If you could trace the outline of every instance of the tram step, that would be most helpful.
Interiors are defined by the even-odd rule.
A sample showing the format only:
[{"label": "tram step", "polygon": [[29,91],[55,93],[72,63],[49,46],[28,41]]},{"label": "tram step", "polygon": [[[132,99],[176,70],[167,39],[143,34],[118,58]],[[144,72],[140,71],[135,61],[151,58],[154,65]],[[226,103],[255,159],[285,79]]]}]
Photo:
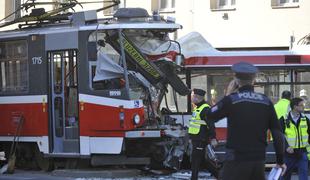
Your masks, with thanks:
[{"label": "tram step", "polygon": [[79,140],[75,139],[65,139],[63,142],[63,148],[64,152],[79,152]]},{"label": "tram step", "polygon": [[79,138],[78,131],[78,127],[76,126],[70,126],[65,128],[66,134],[65,132],[66,136],[66,139],[75,139]]},{"label": "tram step", "polygon": [[150,158],[148,157],[129,157],[122,155],[93,155],[91,158],[91,165],[93,166],[112,165],[145,165],[150,164]]}]

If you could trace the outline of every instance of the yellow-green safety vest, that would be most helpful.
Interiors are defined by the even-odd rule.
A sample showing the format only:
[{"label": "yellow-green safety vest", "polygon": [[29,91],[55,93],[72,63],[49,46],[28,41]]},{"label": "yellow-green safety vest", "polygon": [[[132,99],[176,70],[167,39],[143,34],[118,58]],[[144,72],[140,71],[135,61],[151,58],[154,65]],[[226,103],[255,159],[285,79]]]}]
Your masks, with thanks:
[{"label": "yellow-green safety vest", "polygon": [[283,116],[286,120],[289,110],[290,106],[289,108],[290,101],[287,99],[280,99],[274,106],[277,116],[278,120],[279,119]]},{"label": "yellow-green safety vest", "polygon": [[285,133],[286,139],[290,147],[295,148],[304,148],[308,146],[308,134],[307,130],[308,130],[307,120],[305,117],[301,117],[300,120],[299,126],[298,128],[293,124],[291,120],[287,123],[285,121]]},{"label": "yellow-green safety vest", "polygon": [[[278,120],[279,119],[282,117],[285,119],[287,118],[288,113],[290,110],[290,101],[287,99],[283,99],[285,98],[281,99],[274,105],[274,106]],[[270,132],[268,133],[270,133],[269,140],[269,141],[273,141],[273,138]]]},{"label": "yellow-green safety vest", "polygon": [[194,134],[194,135],[199,133],[200,129],[200,126],[203,125],[207,125],[206,122],[207,121],[201,120],[200,115],[201,112],[204,108],[211,107],[207,104],[203,104],[198,108],[195,107],[192,113],[192,118],[190,119],[188,133],[190,134]]},{"label": "yellow-green safety vest", "polygon": [[310,159],[310,145],[308,145],[306,149],[307,149],[307,155],[309,161]]}]

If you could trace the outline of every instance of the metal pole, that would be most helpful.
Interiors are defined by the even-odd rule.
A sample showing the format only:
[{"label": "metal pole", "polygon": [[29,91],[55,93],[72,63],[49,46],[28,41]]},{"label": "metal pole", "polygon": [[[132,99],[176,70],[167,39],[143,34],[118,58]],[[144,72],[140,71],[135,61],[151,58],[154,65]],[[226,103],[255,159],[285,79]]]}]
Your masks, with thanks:
[{"label": "metal pole", "polygon": [[125,88],[129,99],[129,86],[128,73],[126,59],[125,57],[124,46],[123,42],[122,29],[119,29],[118,31],[120,43],[121,50],[121,54],[122,62],[124,70],[125,86]]}]

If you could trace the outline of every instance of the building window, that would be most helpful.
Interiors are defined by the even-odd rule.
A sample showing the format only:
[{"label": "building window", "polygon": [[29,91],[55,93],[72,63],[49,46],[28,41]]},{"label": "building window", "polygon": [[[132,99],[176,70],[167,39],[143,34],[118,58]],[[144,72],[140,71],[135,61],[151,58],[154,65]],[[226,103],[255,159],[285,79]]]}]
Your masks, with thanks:
[{"label": "building window", "polygon": [[[4,4],[4,6],[2,10],[4,11],[4,12],[3,16],[8,18],[4,19],[5,22],[12,21],[17,18],[20,18],[22,13],[22,12],[17,9],[19,9],[21,5],[21,1],[19,0],[2,0]],[[17,10],[19,11],[16,11]],[[14,12],[16,13],[13,13]]]},{"label": "building window", "polygon": [[161,12],[174,11],[175,9],[175,0],[159,0],[159,9]]},{"label": "building window", "polygon": [[279,8],[284,7],[298,7],[299,3],[299,0],[273,0],[271,1],[272,3],[272,7],[281,7]]},{"label": "building window", "polygon": [[218,0],[218,8],[220,9],[230,7],[235,5],[235,0]]},{"label": "building window", "polygon": [[[103,10],[104,15],[107,16],[113,16],[116,11],[120,8],[125,8],[125,2],[124,0],[120,0],[120,4],[114,6],[107,9]],[[114,2],[110,1],[105,1],[107,2],[103,2],[103,7],[105,7],[110,6],[114,4]]]},{"label": "building window", "polygon": [[24,92],[28,90],[28,81],[29,83],[28,74],[28,50],[26,41],[9,41],[0,43],[0,93],[9,93]]},{"label": "building window", "polygon": [[236,0],[211,0],[210,3],[211,10],[226,10],[235,9]]},{"label": "building window", "polygon": [[285,4],[296,3],[300,1],[298,0],[279,0],[279,4]]}]

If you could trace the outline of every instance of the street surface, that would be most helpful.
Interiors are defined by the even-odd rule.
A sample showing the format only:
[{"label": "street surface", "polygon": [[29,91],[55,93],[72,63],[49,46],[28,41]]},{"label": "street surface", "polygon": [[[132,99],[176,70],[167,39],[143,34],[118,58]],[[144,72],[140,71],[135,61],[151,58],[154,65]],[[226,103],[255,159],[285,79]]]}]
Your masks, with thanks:
[{"label": "street surface", "polygon": [[[6,174],[0,175],[0,180],[174,180],[178,179],[180,180],[189,178],[189,171],[182,171],[174,173],[163,175],[158,175],[150,174],[146,175],[139,170],[134,169],[112,170],[79,170],[76,169],[72,170],[56,170],[51,172],[35,171],[16,170],[14,174]],[[211,180],[215,178],[209,177],[209,173],[203,172],[200,175],[200,180]],[[292,180],[298,180],[298,178],[295,174]],[[266,171],[266,176],[268,173]]]}]

